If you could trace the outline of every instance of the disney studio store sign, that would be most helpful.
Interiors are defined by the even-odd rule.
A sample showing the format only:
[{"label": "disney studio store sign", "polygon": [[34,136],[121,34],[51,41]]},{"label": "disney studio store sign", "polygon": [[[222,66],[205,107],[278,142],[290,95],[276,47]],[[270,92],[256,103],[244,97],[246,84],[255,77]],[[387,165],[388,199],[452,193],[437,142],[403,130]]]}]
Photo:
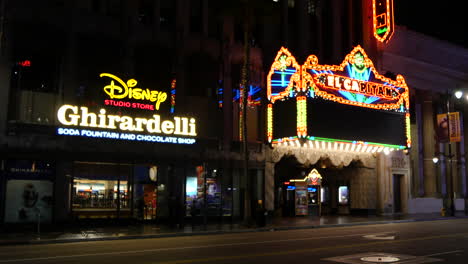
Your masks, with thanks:
[{"label": "disney studio store sign", "polygon": [[103,90],[106,98],[102,104],[113,109],[105,108],[91,109],[86,106],[82,106],[67,104],[60,106],[57,111],[57,119],[61,125],[57,129],[57,135],[77,136],[99,138],[153,142],[183,144],[193,144],[196,142],[197,130],[196,118],[190,117],[169,115],[165,116],[155,111],[159,110],[161,105],[167,101],[167,92],[138,88],[137,81],[133,79],[128,80],[126,83],[116,76],[108,73],[102,73],[100,78],[110,78],[110,83],[104,86]]}]

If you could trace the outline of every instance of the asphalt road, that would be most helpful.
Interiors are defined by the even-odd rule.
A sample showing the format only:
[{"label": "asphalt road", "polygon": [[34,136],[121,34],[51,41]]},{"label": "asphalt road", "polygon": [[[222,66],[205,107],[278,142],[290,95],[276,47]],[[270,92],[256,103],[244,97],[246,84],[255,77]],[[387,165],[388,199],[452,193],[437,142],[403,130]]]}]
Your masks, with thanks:
[{"label": "asphalt road", "polygon": [[[468,263],[468,219],[446,220],[388,224],[278,231],[256,232],[216,235],[193,236],[147,239],[140,239],[33,245],[5,246],[0,247],[0,263],[75,263],[86,264],[97,263],[101,264],[112,263],[147,264],[204,263],[302,263],[429,263],[433,262],[446,263]],[[366,258],[375,262],[364,262],[360,258]],[[399,262],[381,262],[394,260],[399,257]]]}]

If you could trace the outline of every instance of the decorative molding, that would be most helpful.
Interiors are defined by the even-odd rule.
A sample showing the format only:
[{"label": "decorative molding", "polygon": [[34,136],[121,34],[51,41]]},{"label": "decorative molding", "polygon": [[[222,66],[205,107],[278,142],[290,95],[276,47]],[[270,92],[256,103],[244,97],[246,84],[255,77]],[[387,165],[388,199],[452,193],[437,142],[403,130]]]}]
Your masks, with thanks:
[{"label": "decorative molding", "polygon": [[376,168],[376,159],[373,153],[350,152],[338,151],[327,150],[325,151],[321,150],[287,146],[276,146],[267,157],[267,159],[275,163],[280,161],[282,157],[290,155],[291,156],[295,156],[300,163],[304,164],[309,165],[317,163],[320,159],[324,159],[328,158],[334,166],[347,166],[353,161],[361,161],[365,167],[372,168]]}]

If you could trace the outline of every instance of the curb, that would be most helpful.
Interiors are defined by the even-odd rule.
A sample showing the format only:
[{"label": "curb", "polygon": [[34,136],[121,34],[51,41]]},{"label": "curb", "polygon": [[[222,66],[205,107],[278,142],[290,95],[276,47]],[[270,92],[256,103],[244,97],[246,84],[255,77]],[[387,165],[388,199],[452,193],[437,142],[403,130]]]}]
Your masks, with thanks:
[{"label": "curb", "polygon": [[269,232],[291,230],[311,229],[355,226],[374,225],[392,224],[416,222],[449,220],[468,219],[468,216],[459,216],[455,217],[444,217],[430,218],[393,220],[383,221],[362,222],[338,224],[312,225],[296,226],[265,227],[240,229],[224,230],[202,231],[188,232],[155,234],[147,235],[134,235],[112,236],[106,236],[93,238],[69,239],[46,239],[42,240],[38,239],[21,240],[13,241],[0,241],[0,246],[31,245],[55,244],[64,243],[92,242],[101,241],[121,240],[142,239],[177,237],[204,235],[237,234],[238,233],[265,232]]}]

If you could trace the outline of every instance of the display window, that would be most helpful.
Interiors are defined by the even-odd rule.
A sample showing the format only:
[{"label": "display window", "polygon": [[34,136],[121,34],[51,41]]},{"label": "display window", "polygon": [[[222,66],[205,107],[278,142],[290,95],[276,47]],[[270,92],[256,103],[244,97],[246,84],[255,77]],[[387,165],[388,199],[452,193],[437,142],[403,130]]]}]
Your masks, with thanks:
[{"label": "display window", "polygon": [[196,166],[192,172],[187,175],[186,182],[186,216],[194,216],[203,215],[204,211],[209,216],[219,216],[221,213],[221,197],[220,174],[217,169],[207,169],[203,166]]},{"label": "display window", "polygon": [[4,170],[2,174],[4,178],[5,189],[4,220],[7,223],[27,223],[39,221],[43,223],[51,223],[53,216],[53,191],[55,172],[55,167],[54,163],[49,161],[27,160],[7,160],[4,164]]},{"label": "display window", "polygon": [[99,180],[77,179],[74,182],[75,195],[73,200],[75,208],[116,208],[120,198],[120,208],[129,208],[128,193],[128,181],[120,181]]},{"label": "display window", "polygon": [[37,221],[49,223],[52,219],[53,186],[52,181],[42,180],[8,180],[6,191],[5,218],[5,222],[10,223],[33,222],[37,222]]},{"label": "display window", "polygon": [[204,166],[200,165],[193,168],[195,169],[190,170],[187,176],[186,181],[186,215],[194,217],[202,214],[205,210],[205,201],[206,195],[204,194],[206,179],[206,170]]},{"label": "display window", "polygon": [[338,189],[338,203],[341,205],[348,205],[349,201],[349,191],[347,186],[340,186]]},{"label": "display window", "polygon": [[103,217],[107,218],[120,217],[129,217],[131,205],[130,203],[129,178],[131,166],[119,164],[97,163],[74,163],[74,173],[72,195],[72,209],[74,214],[80,218],[99,218]]},{"label": "display window", "polygon": [[157,218],[158,212],[158,184],[157,186],[158,178],[158,174],[159,170],[158,166],[149,164],[151,165],[139,165],[135,166],[134,171],[134,192],[135,208],[136,218],[144,220],[153,220]]}]

